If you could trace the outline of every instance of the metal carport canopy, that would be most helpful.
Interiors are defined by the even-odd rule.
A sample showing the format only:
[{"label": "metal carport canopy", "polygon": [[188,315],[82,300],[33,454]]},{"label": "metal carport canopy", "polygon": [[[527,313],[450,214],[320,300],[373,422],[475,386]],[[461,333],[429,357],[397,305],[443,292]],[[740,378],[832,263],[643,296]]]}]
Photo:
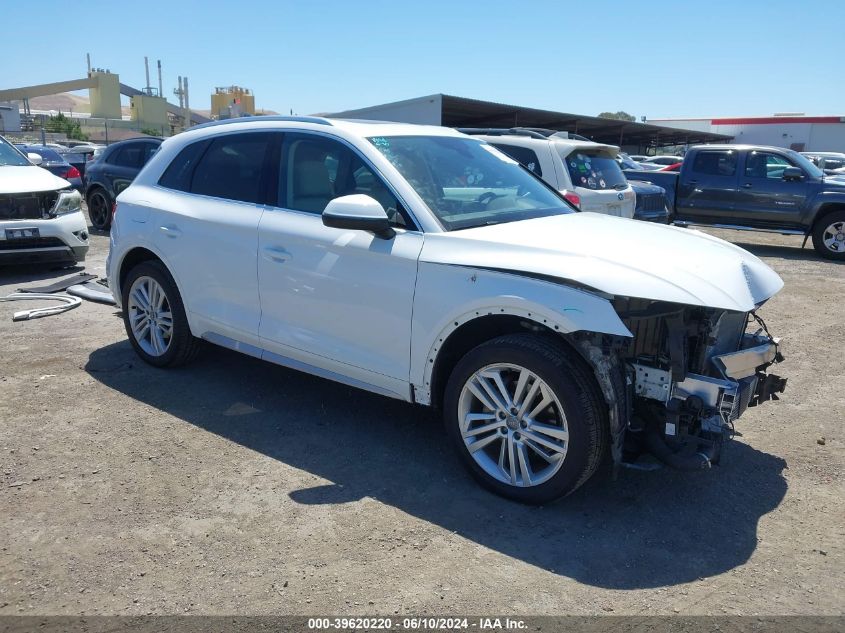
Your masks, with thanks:
[{"label": "metal carport canopy", "polygon": [[450,127],[488,127],[492,128],[531,127],[559,130],[580,134],[597,142],[619,145],[662,146],[704,143],[722,143],[731,141],[733,137],[727,135],[610,119],[503,104],[443,94],[442,98],[441,124]]}]

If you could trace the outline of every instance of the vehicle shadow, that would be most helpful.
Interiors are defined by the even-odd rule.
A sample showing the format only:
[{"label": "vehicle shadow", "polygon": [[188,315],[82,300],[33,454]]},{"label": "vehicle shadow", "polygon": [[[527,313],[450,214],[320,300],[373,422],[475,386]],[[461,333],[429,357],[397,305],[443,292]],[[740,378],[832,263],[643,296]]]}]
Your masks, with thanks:
[{"label": "vehicle shadow", "polygon": [[77,275],[86,271],[84,265],[77,265],[63,268],[48,264],[30,264],[26,265],[13,265],[0,267],[0,285],[7,285],[26,284],[39,281],[58,279],[62,278],[66,276]]},{"label": "vehicle shadow", "polygon": [[802,249],[800,245],[792,246],[738,242],[731,242],[759,257],[774,257],[791,260],[798,260],[822,262],[837,265],[841,265],[845,262],[832,260],[823,258],[809,245]]},{"label": "vehicle shadow", "polygon": [[756,548],[758,520],[780,504],[788,487],[782,473],[785,461],[736,441],[727,448],[723,466],[699,473],[622,471],[617,481],[601,474],[568,498],[542,508],[521,506],[490,494],[474,484],[447,443],[438,417],[428,409],[392,400],[276,366],[210,345],[190,368],[167,371],[149,367],[136,357],[128,342],[120,342],[92,352],[85,368],[94,378],[110,388],[224,438],[334,483],[290,492],[291,499],[302,504],[338,504],[369,497],[511,557],[596,587],[632,589],[674,585],[725,572],[747,561]]}]

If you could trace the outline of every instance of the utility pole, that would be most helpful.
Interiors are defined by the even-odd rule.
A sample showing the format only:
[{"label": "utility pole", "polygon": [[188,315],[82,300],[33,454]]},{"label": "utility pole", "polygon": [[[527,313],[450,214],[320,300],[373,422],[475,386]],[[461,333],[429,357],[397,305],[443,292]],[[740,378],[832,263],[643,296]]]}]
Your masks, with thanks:
[{"label": "utility pole", "polygon": [[189,103],[188,78],[184,76],[183,83],[184,97],[185,119],[185,129],[191,127],[191,117]]},{"label": "utility pole", "polygon": [[164,98],[163,90],[162,77],[162,71],[161,60],[157,60],[158,77],[158,81],[159,95],[160,97]]}]

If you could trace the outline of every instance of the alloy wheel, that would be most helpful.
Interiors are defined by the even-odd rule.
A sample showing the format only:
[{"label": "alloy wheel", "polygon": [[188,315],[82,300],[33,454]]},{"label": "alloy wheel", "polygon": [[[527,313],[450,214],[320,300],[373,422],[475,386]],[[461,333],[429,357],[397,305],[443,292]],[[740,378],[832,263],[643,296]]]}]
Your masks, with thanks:
[{"label": "alloy wheel", "polygon": [[483,367],[472,374],[463,386],[458,402],[458,423],[465,446],[473,460],[488,474],[504,484],[520,487],[536,486],[548,480],[559,471],[565,459],[569,443],[569,434],[565,414],[557,397],[547,383],[536,374],[521,366],[512,364],[494,364]]},{"label": "alloy wheel", "polygon": [[835,221],[826,228],[822,234],[822,241],[826,248],[832,252],[837,253],[845,253],[845,221]]},{"label": "alloy wheel", "polygon": [[159,283],[151,277],[142,276],[135,280],[130,289],[127,310],[130,328],[136,341],[143,351],[151,356],[159,357],[165,354],[170,346],[173,333],[173,318],[170,304],[165,292]]}]

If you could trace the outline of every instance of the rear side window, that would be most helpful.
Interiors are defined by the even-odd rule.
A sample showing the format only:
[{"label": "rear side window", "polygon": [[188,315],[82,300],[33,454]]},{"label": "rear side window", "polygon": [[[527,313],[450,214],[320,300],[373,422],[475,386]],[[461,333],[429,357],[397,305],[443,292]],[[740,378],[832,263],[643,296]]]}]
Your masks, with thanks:
[{"label": "rear side window", "polygon": [[272,135],[268,133],[244,133],[222,136],[213,140],[197,163],[191,182],[190,193],[252,203],[261,203],[264,197],[261,189],[263,168],[272,140]]},{"label": "rear side window", "polygon": [[210,142],[206,140],[193,143],[187,146],[174,158],[161,177],[158,184],[164,187],[190,193],[191,187],[191,180],[193,176],[194,170],[200,158]]},{"label": "rear side window", "polygon": [[698,174],[721,176],[734,176],[736,172],[737,160],[737,154],[733,151],[708,151],[698,153],[693,164],[693,171]]},{"label": "rear side window", "polygon": [[108,159],[108,163],[124,167],[140,169],[144,165],[146,152],[145,144],[137,143],[133,144],[128,144],[121,147]]},{"label": "rear side window", "polygon": [[491,144],[495,147],[518,162],[538,176],[542,176],[542,172],[538,158],[535,152],[529,148],[492,143]]},{"label": "rear side window", "polygon": [[576,150],[569,154],[562,157],[567,166],[573,186],[596,190],[604,190],[627,187],[627,181],[619,165],[614,158],[602,154],[580,151]]}]

